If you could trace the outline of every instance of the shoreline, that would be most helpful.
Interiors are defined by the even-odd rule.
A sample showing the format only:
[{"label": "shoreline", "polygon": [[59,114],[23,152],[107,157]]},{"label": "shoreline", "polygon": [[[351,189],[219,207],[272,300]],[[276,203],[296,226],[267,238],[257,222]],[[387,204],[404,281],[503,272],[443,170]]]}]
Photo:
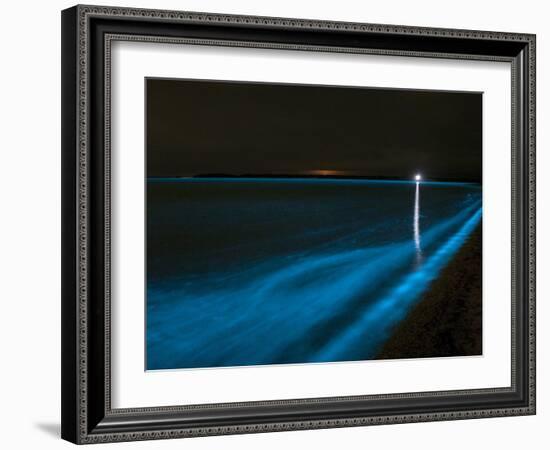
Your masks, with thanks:
[{"label": "shoreline", "polygon": [[391,336],[373,359],[393,359],[482,355],[482,224],[480,223],[440,275],[432,284],[419,303],[409,312],[407,316],[394,330]]},{"label": "shoreline", "polygon": [[371,176],[349,175],[320,175],[298,174],[275,175],[273,174],[199,174],[197,175],[171,176],[156,176],[151,175],[146,177],[147,181],[180,180],[240,180],[303,180],[307,179],[316,180],[355,180],[376,181],[407,182],[424,184],[435,183],[451,183],[481,185],[481,180],[473,179],[433,178],[424,178],[420,181],[410,177],[392,176]]}]

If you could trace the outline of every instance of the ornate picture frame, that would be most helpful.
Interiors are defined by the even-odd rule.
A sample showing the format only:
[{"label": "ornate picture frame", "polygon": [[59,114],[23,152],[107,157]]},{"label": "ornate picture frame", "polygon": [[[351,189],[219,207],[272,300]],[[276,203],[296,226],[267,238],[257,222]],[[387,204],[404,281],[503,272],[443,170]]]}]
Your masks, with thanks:
[{"label": "ornate picture frame", "polygon": [[[279,18],[227,15],[78,5],[62,11],[62,438],[77,444],[323,428],[462,419],[535,414],[535,35],[524,34]],[[111,240],[110,225],[111,142],[110,113],[111,89],[111,45],[117,41],[129,41],[323,52],[507,62],[511,64],[512,206],[511,215],[512,237],[511,386],[478,389],[344,396],[336,392],[330,397],[238,402],[128,408],[112,408],[111,313]]]}]

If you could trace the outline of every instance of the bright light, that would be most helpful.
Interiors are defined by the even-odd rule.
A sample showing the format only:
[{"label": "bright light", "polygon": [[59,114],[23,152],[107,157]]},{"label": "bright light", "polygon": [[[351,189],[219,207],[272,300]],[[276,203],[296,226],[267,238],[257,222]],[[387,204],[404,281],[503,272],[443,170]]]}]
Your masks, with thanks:
[{"label": "bright light", "polygon": [[422,178],[420,174],[416,174],[415,176],[415,180],[417,181],[421,181]]}]

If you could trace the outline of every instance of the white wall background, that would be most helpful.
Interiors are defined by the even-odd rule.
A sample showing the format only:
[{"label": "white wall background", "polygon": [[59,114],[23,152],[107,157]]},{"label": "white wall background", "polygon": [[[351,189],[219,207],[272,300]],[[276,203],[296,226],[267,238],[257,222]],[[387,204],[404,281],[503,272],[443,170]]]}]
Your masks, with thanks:
[{"label": "white wall background", "polygon": [[[46,2],[32,1],[3,3],[1,28],[0,111],[1,210],[0,230],[1,298],[0,331],[0,445],[4,448],[69,448],[70,444],[59,439],[60,368],[60,10],[73,5],[71,1],[54,0]],[[336,20],[536,33],[538,38],[538,271],[538,416],[404,425],[204,438],[199,439],[116,444],[120,448],[165,448],[214,449],[299,448],[303,447],[388,448],[457,449],[490,447],[504,449],[521,447],[542,448],[548,437],[545,425],[550,423],[550,391],[547,384],[550,355],[546,342],[550,341],[549,308],[545,301],[550,293],[549,272],[550,213],[549,206],[550,177],[543,177],[550,167],[546,149],[550,144],[550,138],[545,124],[549,121],[550,88],[546,81],[550,76],[550,31],[548,27],[549,9],[544,0],[498,1],[463,0],[454,2],[391,0],[372,2],[356,1],[272,0],[260,2],[251,0],[158,0],[107,1],[113,5]]]}]

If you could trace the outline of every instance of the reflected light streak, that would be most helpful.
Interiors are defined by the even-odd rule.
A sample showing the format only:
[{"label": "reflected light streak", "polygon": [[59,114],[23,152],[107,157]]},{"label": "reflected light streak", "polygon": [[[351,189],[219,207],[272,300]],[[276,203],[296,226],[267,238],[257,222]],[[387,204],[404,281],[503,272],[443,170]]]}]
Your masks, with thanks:
[{"label": "reflected light streak", "polygon": [[416,183],[415,198],[414,210],[413,225],[414,237],[415,247],[417,259],[417,263],[421,262],[422,254],[420,236],[419,220],[420,212],[419,214],[420,202],[420,197],[419,184],[418,180]]}]

